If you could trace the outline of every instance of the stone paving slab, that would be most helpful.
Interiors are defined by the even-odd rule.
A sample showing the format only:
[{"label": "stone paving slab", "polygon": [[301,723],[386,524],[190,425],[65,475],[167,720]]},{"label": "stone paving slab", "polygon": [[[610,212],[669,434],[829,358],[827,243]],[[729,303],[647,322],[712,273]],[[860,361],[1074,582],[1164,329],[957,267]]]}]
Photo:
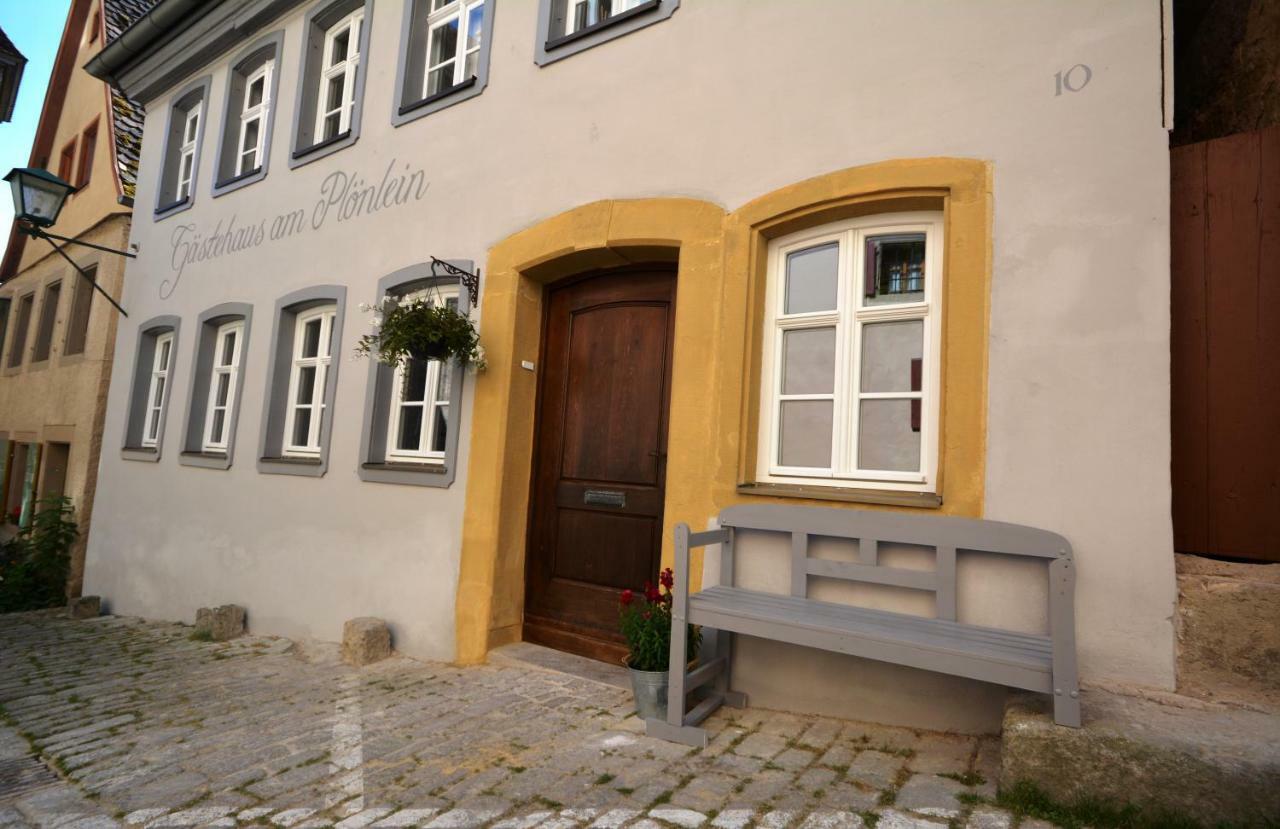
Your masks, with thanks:
[{"label": "stone paving slab", "polygon": [[753,709],[718,713],[706,722],[712,737],[706,750],[646,738],[626,689],[606,676],[566,674],[555,656],[527,664],[501,658],[469,669],[396,657],[358,670],[340,663],[335,648],[296,645],[284,639],[249,636],[223,643],[193,641],[189,626],[115,617],[76,622],[52,613],[0,615],[0,747],[30,763],[36,755],[54,775],[45,788],[6,793],[0,777],[0,829],[22,826],[115,827],[427,827],[431,829],[827,829],[1017,825],[1010,815],[977,802],[992,791],[999,755],[997,741]]}]

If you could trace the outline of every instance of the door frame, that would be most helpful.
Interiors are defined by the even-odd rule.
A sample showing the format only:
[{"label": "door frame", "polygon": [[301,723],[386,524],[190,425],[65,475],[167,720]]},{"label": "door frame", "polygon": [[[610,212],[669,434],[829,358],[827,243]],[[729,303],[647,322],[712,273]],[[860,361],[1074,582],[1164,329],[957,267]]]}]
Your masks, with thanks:
[{"label": "door frame", "polygon": [[[626,656],[625,647],[592,636],[589,628],[564,621],[539,617],[539,622],[530,627],[524,605],[536,560],[527,552],[533,549],[534,517],[538,508],[536,486],[538,467],[538,451],[544,436],[542,409],[546,390],[541,369],[537,378],[537,392],[535,396],[532,450],[529,466],[529,495],[527,499],[524,544],[524,577],[522,592],[521,640],[585,655],[616,664]],[[542,285],[541,320],[537,367],[547,366],[551,310],[549,300],[552,293],[598,278],[623,277],[634,274],[670,273],[673,283],[671,314],[677,313],[680,280],[678,265],[669,260],[629,264],[623,266],[590,270]],[[675,321],[673,317],[667,330],[667,350],[664,360],[664,394],[663,432],[660,439],[665,456],[660,460],[664,499],[659,515],[660,533],[665,530],[665,498],[669,464],[672,392],[675,363]],[[656,552],[658,561],[662,560],[663,542],[660,536]]]}]

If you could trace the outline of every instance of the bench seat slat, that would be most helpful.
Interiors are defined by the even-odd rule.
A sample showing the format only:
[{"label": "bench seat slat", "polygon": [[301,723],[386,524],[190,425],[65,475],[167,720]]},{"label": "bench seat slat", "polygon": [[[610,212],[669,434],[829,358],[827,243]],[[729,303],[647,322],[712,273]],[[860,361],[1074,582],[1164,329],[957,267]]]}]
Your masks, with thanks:
[{"label": "bench seat slat", "polygon": [[1011,638],[995,639],[974,635],[975,629],[967,625],[736,588],[713,587],[689,597],[689,623],[875,659],[1043,692],[1051,689],[1052,658],[1047,637],[1011,633]]},{"label": "bench seat slat", "polygon": [[[1047,658],[1051,655],[1051,640],[1047,637],[886,611],[807,599],[801,608],[804,615],[830,621],[836,626],[852,615],[857,617],[861,628],[866,630],[883,629],[893,636],[903,636],[902,631],[922,631],[924,636],[935,635],[938,630],[960,630],[962,636],[977,642],[986,641],[998,648],[1002,646],[1038,653]],[[738,588],[712,587],[700,593],[691,595],[691,601],[711,602],[718,606],[725,603],[745,609],[760,608],[768,614],[778,595]]]}]

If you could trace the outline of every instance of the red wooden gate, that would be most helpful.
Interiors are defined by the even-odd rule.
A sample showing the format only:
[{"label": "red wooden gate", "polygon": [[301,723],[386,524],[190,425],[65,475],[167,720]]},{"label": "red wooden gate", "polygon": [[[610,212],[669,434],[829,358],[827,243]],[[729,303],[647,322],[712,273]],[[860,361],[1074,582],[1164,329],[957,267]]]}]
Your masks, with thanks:
[{"label": "red wooden gate", "polygon": [[1280,126],[1176,148],[1171,151],[1172,315],[1172,469],[1175,548],[1180,551],[1280,562]]}]

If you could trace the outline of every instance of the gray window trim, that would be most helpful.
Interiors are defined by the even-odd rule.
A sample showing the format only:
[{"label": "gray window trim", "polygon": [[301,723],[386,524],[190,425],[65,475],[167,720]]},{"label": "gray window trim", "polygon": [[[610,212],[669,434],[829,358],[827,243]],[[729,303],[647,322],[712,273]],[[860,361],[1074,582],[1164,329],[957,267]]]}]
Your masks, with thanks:
[{"label": "gray window trim", "polygon": [[[323,0],[309,9],[304,19],[289,158],[290,169],[310,163],[339,151],[355,143],[359,136],[364,98],[365,81],[371,56],[369,47],[373,15],[373,0]],[[356,70],[353,88],[353,105],[349,129],[345,134],[320,142],[314,142],[314,109],[319,87],[319,58],[313,54],[318,51],[322,54],[326,18],[338,18],[362,5],[365,10],[359,45],[361,58]]]},{"label": "gray window trim", "polygon": [[[443,464],[419,463],[389,463],[385,460],[388,416],[394,369],[370,357],[357,471],[363,481],[446,488],[456,479],[465,371],[455,364],[454,383],[450,393],[449,407],[456,417],[446,437],[445,458]],[[374,302],[396,289],[416,283],[443,285],[459,284],[458,277],[437,275],[430,262],[412,265],[393,272],[379,280]],[[468,290],[460,285],[458,310],[465,315],[471,310]],[[472,260],[449,259],[445,262],[466,271],[475,272]]]},{"label": "gray window trim", "polygon": [[[280,105],[279,94],[279,82],[283,51],[284,31],[280,30],[263,36],[238,54],[228,67],[224,103],[224,116],[220,126],[212,194],[215,198],[259,181],[267,176],[270,161],[276,115]],[[243,81],[250,69],[255,70],[267,60],[274,62],[269,85],[270,100],[263,128],[263,148],[258,169],[254,172],[236,177],[234,171],[238,150],[240,118],[244,92]]]},{"label": "gray window trim", "polygon": [[[164,147],[157,186],[157,200],[153,220],[158,221],[188,209],[192,206],[198,187],[204,135],[206,134],[210,92],[212,79],[209,74],[185,86],[170,99],[164,142]],[[170,173],[170,166],[177,164],[176,158],[171,162],[180,144],[175,144],[175,129],[181,130],[181,124],[176,123],[176,115],[179,111],[186,113],[192,104],[191,100],[198,92],[200,111],[195,151],[193,157],[191,186],[187,198],[174,202],[166,183]]]},{"label": "gray window trim", "polygon": [[671,17],[679,5],[680,0],[650,0],[635,9],[620,13],[617,18],[568,36],[552,40],[550,36],[552,15],[556,10],[564,7],[566,0],[539,0],[537,39],[535,45],[535,63],[541,67],[594,47]]},{"label": "gray window trim", "polygon": [[[231,466],[236,442],[238,418],[243,402],[243,389],[248,363],[253,306],[246,303],[222,303],[204,311],[198,318],[189,387],[179,463],[184,465],[224,470]],[[228,419],[227,449],[225,453],[203,452],[203,433],[216,340],[215,335],[221,325],[234,320],[243,320],[243,338],[234,399]]]},{"label": "gray window trim", "polygon": [[394,126],[399,126],[480,95],[487,86],[496,0],[485,0],[482,23],[481,44],[475,76],[443,92],[424,98],[417,96],[426,56],[425,26],[414,26],[415,18],[424,21],[429,7],[429,0],[405,0],[397,65],[397,73],[391,120]]},{"label": "gray window trim", "polygon": [[[342,333],[345,311],[346,287],[339,285],[321,285],[294,291],[277,300],[273,318],[273,326],[257,466],[259,473],[321,477],[327,472],[331,434],[334,418],[338,371],[342,360]],[[333,345],[324,393],[325,416],[321,424],[319,457],[315,459],[283,456],[284,428],[287,416],[288,397],[293,365],[293,351],[297,315],[318,306],[337,305],[332,330]]]},{"label": "gray window trim", "polygon": [[[178,358],[181,318],[175,315],[159,315],[138,325],[134,349],[134,367],[130,388],[121,456],[125,460],[158,462],[163,448],[168,411],[172,402],[175,374]],[[173,338],[170,353],[170,364],[167,381],[168,389],[162,406],[155,448],[143,447],[141,441],[142,431],[144,427],[156,339],[161,335],[172,332]]]}]

